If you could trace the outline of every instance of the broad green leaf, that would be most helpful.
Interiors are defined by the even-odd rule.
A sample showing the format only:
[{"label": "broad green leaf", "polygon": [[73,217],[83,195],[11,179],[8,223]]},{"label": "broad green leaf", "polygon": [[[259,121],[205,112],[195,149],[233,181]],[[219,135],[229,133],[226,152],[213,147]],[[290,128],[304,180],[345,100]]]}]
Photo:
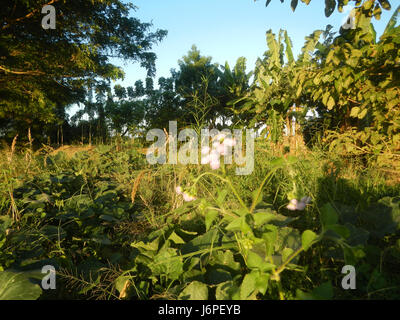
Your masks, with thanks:
[{"label": "broad green leaf", "polygon": [[[33,284],[29,278],[29,273],[9,271],[0,271],[0,300],[36,300],[42,294],[42,290],[38,284]],[[45,276],[45,274],[42,275]]]},{"label": "broad green leaf", "polygon": [[310,246],[311,246],[313,242],[317,237],[317,236],[313,231],[309,230],[305,230],[302,235],[302,246],[305,252],[306,251],[307,251]]},{"label": "broad green leaf", "polygon": [[180,300],[208,300],[208,289],[207,285],[198,281],[193,281],[181,292],[178,298]]},{"label": "broad green leaf", "polygon": [[242,217],[235,218],[231,223],[230,222],[226,228],[226,230],[235,231],[241,231],[246,234],[247,233],[252,231],[250,227],[246,221],[246,216],[242,216]]},{"label": "broad green leaf", "polygon": [[267,223],[276,218],[276,215],[270,212],[266,212],[265,211],[261,212],[257,212],[253,214],[254,224],[255,227],[258,227],[263,225]]},{"label": "broad green leaf", "polygon": [[336,211],[329,202],[320,209],[320,214],[321,222],[324,228],[325,227],[331,225],[337,224],[338,220],[338,215]]},{"label": "broad green leaf", "polygon": [[282,261],[285,262],[294,251],[292,248],[284,248],[282,251]]},{"label": "broad green leaf", "polygon": [[257,271],[253,271],[253,272],[246,274],[244,278],[240,287],[240,299],[243,300],[251,299],[255,296],[252,295],[257,288],[257,279],[258,273]]},{"label": "broad green leaf", "polygon": [[185,254],[194,252],[206,249],[210,249],[215,246],[217,241],[219,237],[219,234],[217,229],[211,229],[211,230],[202,235],[199,236],[186,243],[186,244],[182,246],[181,250],[182,254]]},{"label": "broad green leaf", "polygon": [[183,244],[186,242],[183,239],[174,232],[172,232],[170,236],[167,238],[172,241],[176,244]]},{"label": "broad green leaf", "polygon": [[275,265],[265,261],[266,260],[257,253],[250,250],[248,251],[247,260],[247,266],[251,269],[257,269],[263,272],[267,272],[271,270],[275,267]]},{"label": "broad green leaf", "polygon": [[217,286],[216,291],[216,299],[219,300],[239,300],[240,298],[240,288],[232,281],[226,281],[228,282],[221,283]]}]

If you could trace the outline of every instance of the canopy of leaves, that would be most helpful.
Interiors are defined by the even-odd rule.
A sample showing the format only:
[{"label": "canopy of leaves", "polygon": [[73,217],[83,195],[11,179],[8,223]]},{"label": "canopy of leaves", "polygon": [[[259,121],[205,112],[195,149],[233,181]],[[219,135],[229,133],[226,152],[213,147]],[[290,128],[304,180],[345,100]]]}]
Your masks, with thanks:
[{"label": "canopy of leaves", "polygon": [[125,4],[118,0],[90,0],[79,1],[53,0],[47,3],[53,5],[56,11],[56,29],[45,29],[41,28],[41,21],[44,15],[40,12],[46,1],[30,0],[7,1],[3,1],[0,16],[0,94],[2,98],[0,104],[0,119],[21,121],[28,126],[34,122],[53,122],[56,118],[55,109],[83,99],[84,86],[102,79],[115,79],[122,78],[124,74],[122,69],[110,63],[109,58],[112,57],[139,62],[141,66],[147,69],[149,75],[154,75],[156,55],[149,50],[166,36],[166,31],[162,30],[150,31],[151,24],[142,22],[129,14],[136,8],[131,4]]}]

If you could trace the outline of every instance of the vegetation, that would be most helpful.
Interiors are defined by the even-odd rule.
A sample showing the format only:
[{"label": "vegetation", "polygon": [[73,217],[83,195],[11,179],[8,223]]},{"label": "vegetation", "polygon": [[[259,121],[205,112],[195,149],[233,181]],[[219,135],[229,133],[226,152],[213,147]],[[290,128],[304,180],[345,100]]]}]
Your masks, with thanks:
[{"label": "vegetation", "polygon": [[[389,1],[358,0],[353,28],[316,30],[307,38],[299,57],[294,57],[290,35],[284,30],[266,32],[267,51],[257,62],[253,72],[247,73],[245,57],[239,58],[234,67],[214,63],[194,46],[179,62],[179,70],[171,70],[170,78],[160,78],[156,89],[153,78],[155,55],[150,52],[152,46],[166,35],[166,31],[149,32],[150,25],[128,16],[132,6],[116,1],[59,1],[63,14],[60,22],[68,33],[57,30],[39,31],[33,27],[39,22],[38,1],[6,1],[1,15],[0,58],[0,125],[4,146],[0,159],[0,299],[390,299],[400,299],[400,88],[400,26],[396,25],[400,12],[400,6],[395,10],[382,36],[377,40],[372,18],[379,19],[383,9],[390,9]],[[254,173],[245,176],[235,175],[236,165],[176,164],[150,165],[145,157],[149,145],[144,136],[152,128],[168,129],[169,121],[178,121],[180,128],[256,129]],[[111,87],[110,80],[122,77],[123,71],[108,62],[113,55],[140,62],[148,71],[148,78],[125,88],[119,85]],[[56,267],[57,285],[55,290],[41,289],[42,269],[46,264]],[[346,265],[355,266],[357,290],[344,290],[342,268]],[[327,16],[350,2],[345,0],[325,1]],[[70,120],[67,111],[74,102],[82,107]],[[299,1],[291,1],[294,11]]]}]

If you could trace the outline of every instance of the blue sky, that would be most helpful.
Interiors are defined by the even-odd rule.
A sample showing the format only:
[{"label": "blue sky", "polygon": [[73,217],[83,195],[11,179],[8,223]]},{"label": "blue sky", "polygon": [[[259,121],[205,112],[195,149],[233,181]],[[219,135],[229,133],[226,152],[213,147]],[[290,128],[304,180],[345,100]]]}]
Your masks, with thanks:
[{"label": "blue sky", "polygon": [[[299,54],[305,37],[317,29],[324,29],[327,24],[333,24],[335,32],[339,29],[347,15],[336,10],[329,18],[324,17],[324,0],[314,0],[307,6],[300,1],[295,12],[290,9],[290,0],[282,4],[279,0],[273,0],[266,9],[264,0],[255,1],[251,0],[136,0],[131,2],[139,8],[132,14],[143,22],[153,22],[153,31],[157,28],[168,30],[168,36],[158,45],[153,47],[153,52],[157,53],[157,72],[156,79],[162,76],[169,77],[171,68],[178,68],[178,60],[190,50],[191,46],[195,43],[202,55],[213,56],[213,61],[223,65],[226,60],[232,67],[239,56],[247,57],[248,71],[252,70],[257,57],[261,57],[267,48],[265,34],[268,29],[272,29],[275,34],[281,29],[286,29],[293,42],[295,55]],[[124,81],[118,81],[121,85],[128,86],[133,85],[136,80],[145,79],[146,71],[137,64],[130,63],[126,64],[117,60],[112,60],[112,62],[123,67],[126,74]],[[395,8],[392,1],[392,10],[383,12],[381,20],[373,22],[379,37],[382,33]]]}]

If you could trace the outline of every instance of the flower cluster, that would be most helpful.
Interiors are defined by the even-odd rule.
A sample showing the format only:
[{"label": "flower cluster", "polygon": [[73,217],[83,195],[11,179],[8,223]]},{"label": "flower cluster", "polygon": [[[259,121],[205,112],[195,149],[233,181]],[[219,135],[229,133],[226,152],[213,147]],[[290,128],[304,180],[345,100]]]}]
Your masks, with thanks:
[{"label": "flower cluster", "polygon": [[177,186],[176,188],[176,192],[178,195],[182,195],[184,200],[184,201],[188,202],[196,200],[197,199],[193,196],[182,190],[181,186]]},{"label": "flower cluster", "polygon": [[228,154],[229,147],[232,147],[236,145],[236,140],[232,138],[227,138],[225,133],[220,133],[214,137],[212,144],[212,149],[208,146],[203,147],[201,153],[202,153],[201,164],[207,164],[209,163],[212,170],[217,170],[220,166],[220,156],[224,156]]},{"label": "flower cluster", "polygon": [[296,199],[292,199],[286,208],[293,211],[295,210],[299,210],[301,211],[305,209],[306,205],[310,203],[311,202],[311,198],[307,196],[305,197],[304,197],[299,201]]}]

